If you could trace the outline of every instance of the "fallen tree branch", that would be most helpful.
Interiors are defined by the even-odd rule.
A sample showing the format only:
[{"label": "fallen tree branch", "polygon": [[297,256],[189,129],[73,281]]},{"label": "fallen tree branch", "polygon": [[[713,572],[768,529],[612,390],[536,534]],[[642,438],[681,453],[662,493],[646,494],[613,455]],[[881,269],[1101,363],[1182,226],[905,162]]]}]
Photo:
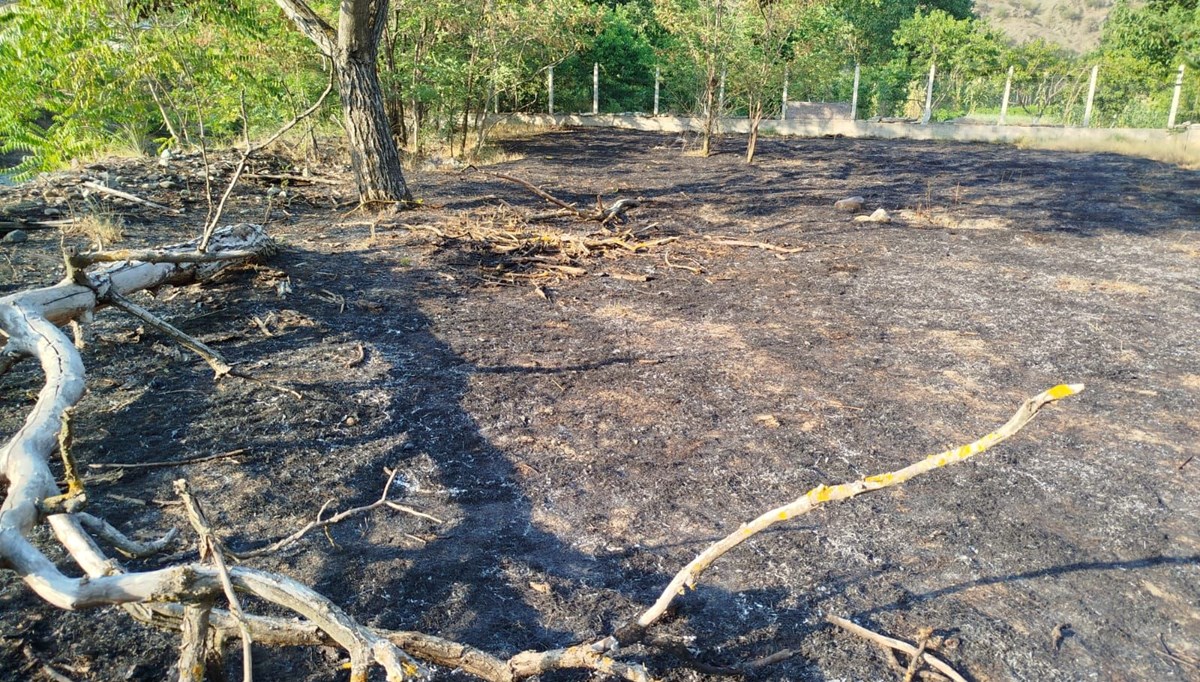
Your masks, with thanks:
[{"label": "fallen tree branch", "polygon": [[[901,651],[908,654],[914,662],[920,660],[941,672],[955,682],[967,682],[965,678],[942,660],[920,647],[914,646],[906,642],[885,636],[858,625],[846,619],[833,615],[827,615],[827,621],[839,627],[884,647]],[[915,675],[915,669],[911,663],[909,668]],[[911,679],[907,672],[906,678]]]},{"label": "fallen tree branch", "polygon": [[108,187],[93,181],[85,181],[83,186],[94,191],[117,197],[135,203],[178,215],[182,213],[182,210],[172,208],[137,196],[123,191]]},{"label": "fallen tree branch", "polygon": [[71,257],[72,264],[82,269],[93,264],[104,262],[138,261],[156,263],[215,263],[233,260],[248,260],[256,258],[259,254],[252,251],[188,252],[153,249],[123,249],[80,253]]},{"label": "fallen tree branch", "polygon": [[793,254],[802,252],[806,249],[799,247],[785,247],[765,242],[745,240],[721,236],[705,236],[705,240],[718,245],[737,247],[755,248],[783,254]]},{"label": "fallen tree branch", "polygon": [[598,221],[604,226],[623,216],[628,210],[640,206],[642,200],[629,198],[621,198],[611,206],[606,208],[598,197],[596,210],[585,210],[556,197],[526,180],[510,175],[493,171],[485,171],[473,166],[468,166],[463,173],[474,171],[485,175],[520,185],[547,202],[560,207],[560,210],[528,216],[528,220],[538,220],[569,215],[573,215],[585,220]]},{"label": "fallen tree branch", "polygon": [[701,574],[719,558],[751,537],[775,524],[793,519],[827,503],[849,499],[862,494],[898,485],[920,475],[951,464],[959,463],[992,447],[1016,434],[1047,404],[1080,392],[1083,388],[1082,384],[1056,386],[1025,401],[1003,426],[973,443],[933,455],[897,471],[868,477],[858,481],[832,486],[820,485],[791,503],[771,510],[744,524],[736,531],[710,546],[678,572],[656,602],[639,617],[636,622],[626,626],[617,637],[623,643],[637,640],[648,627],[660,618],[677,596],[687,588],[694,588]]},{"label": "fallen tree branch", "polygon": [[132,301],[115,292],[109,292],[105,298],[108,303],[121,310],[137,318],[171,338],[178,343],[203,359],[213,371],[217,381],[233,372],[233,368],[219,352],[187,334],[138,305]]},{"label": "fallen tree branch", "polygon": [[308,176],[288,174],[254,173],[244,173],[243,178],[250,180],[274,180],[282,182],[308,183],[312,184],[343,185],[342,181],[335,179],[316,176]]},{"label": "fallen tree branch", "polygon": [[95,535],[104,540],[128,558],[144,558],[158,553],[173,544],[178,535],[178,530],[173,528],[162,538],[149,542],[139,542],[130,538],[104,520],[85,512],[78,512],[74,514],[81,524]]},{"label": "fallen tree branch", "polygon": [[243,646],[242,650],[243,678],[244,682],[253,682],[253,641],[243,608],[233,586],[225,559],[226,547],[216,534],[199,503],[192,494],[185,478],[174,481],[174,489],[183,502],[190,522],[200,539],[200,561],[211,559],[217,570],[222,589],[228,602],[230,613],[237,622]]}]

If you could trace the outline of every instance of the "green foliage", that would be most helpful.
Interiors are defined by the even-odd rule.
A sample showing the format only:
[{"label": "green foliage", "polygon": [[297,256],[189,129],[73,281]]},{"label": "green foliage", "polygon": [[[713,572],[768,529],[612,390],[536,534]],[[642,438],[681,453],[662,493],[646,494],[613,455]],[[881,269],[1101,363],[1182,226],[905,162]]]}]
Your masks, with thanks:
[{"label": "green foliage", "polygon": [[[935,64],[937,72],[935,108],[941,108],[943,117],[953,117],[972,112],[986,101],[994,101],[1005,43],[1001,34],[984,20],[972,18],[957,18],[939,8],[926,13],[920,11],[902,22],[894,34],[896,49],[888,74],[889,78],[902,78],[906,80],[905,92],[910,93],[902,102],[893,101],[893,108],[907,108],[909,115],[920,108],[921,102],[914,102],[914,94],[922,92],[930,64]],[[902,83],[893,81],[887,85],[888,92],[894,93],[900,90]]]},{"label": "green foliage", "polygon": [[322,87],[324,78],[303,41],[280,24],[264,4],[197,0],[186,3],[124,2],[120,0],[29,0],[4,9],[0,29],[0,89],[0,149],[28,154],[17,170],[21,177],[117,146],[146,152],[165,145],[196,141],[203,123],[211,137],[228,140],[241,129],[240,101],[244,92],[251,129],[289,117]]},{"label": "green foliage", "polygon": [[[699,112],[725,72],[725,113],[775,115],[786,74],[791,99],[848,101],[854,63],[862,64],[861,113],[889,115],[920,110],[930,61],[938,65],[934,102],[936,119],[997,113],[1007,67],[1014,67],[1011,117],[1054,123],[1079,124],[1091,65],[1101,65],[1093,125],[1162,126],[1179,63],[1190,63],[1180,120],[1200,119],[1200,10],[1197,0],[1154,0],[1141,4],[1117,0],[1095,53],[1080,58],[1039,40],[1014,46],[974,13],[972,0],[519,0],[431,0],[394,6],[380,48],[380,75],[394,131],[414,153],[440,139],[466,151],[472,126],[480,144],[486,132],[481,115],[496,103],[504,110],[545,111],[547,69],[554,66],[558,111],[590,111],[592,63],[600,63],[601,107],[605,112],[651,110],[655,69],[663,74],[662,111]],[[270,3],[259,0],[24,0],[0,8],[0,154],[17,152],[25,157],[16,170],[22,177],[115,147],[151,151],[166,145],[198,144],[202,127],[210,143],[229,142],[242,134],[244,108],[252,133],[275,127],[309,104],[324,86],[329,72],[310,44]],[[334,0],[319,0],[314,9],[330,18],[338,11]],[[324,116],[337,115],[333,103]]]},{"label": "green foliage", "polygon": [[[1175,76],[1179,64],[1191,64],[1192,71],[1187,84],[1195,91],[1200,88],[1195,72],[1200,60],[1200,8],[1195,0],[1155,0],[1143,6],[1134,6],[1123,0],[1114,6],[1104,27],[1100,44],[1093,56],[1094,62],[1100,64],[1101,84],[1096,97],[1097,124],[1136,127],[1159,127],[1165,122]],[[1181,121],[1200,116],[1195,98],[1184,98]]]},{"label": "green foliage", "polygon": [[603,112],[651,111],[652,105],[655,66],[658,62],[656,47],[654,43],[655,35],[651,33],[652,20],[637,3],[618,4],[605,12],[600,33],[580,52],[567,58],[555,70],[560,85],[556,96],[564,110],[587,110],[591,107],[593,64],[599,64],[603,95],[599,103]]}]

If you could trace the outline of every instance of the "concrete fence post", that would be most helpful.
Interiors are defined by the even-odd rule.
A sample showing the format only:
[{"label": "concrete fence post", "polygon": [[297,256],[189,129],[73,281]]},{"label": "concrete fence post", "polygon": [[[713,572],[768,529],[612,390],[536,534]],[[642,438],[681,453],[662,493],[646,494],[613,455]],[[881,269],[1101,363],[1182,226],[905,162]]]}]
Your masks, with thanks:
[{"label": "concrete fence post", "polygon": [[783,83],[780,118],[781,122],[786,120],[787,114],[788,97],[789,77],[789,70],[785,65]]},{"label": "concrete fence post", "polygon": [[936,63],[931,61],[927,84],[925,102],[922,117],[920,123],[925,126],[930,123],[932,116],[932,107],[933,89],[936,71]]},{"label": "concrete fence post", "polygon": [[1086,102],[1084,115],[1082,123],[1082,127],[1090,127],[1093,108],[1095,91],[1097,83],[1099,65],[1095,65],[1091,71],[1088,94]]},{"label": "concrete fence post", "polygon": [[548,113],[553,116],[554,112],[554,67],[550,66],[547,73],[548,103]]},{"label": "concrete fence post", "polygon": [[998,121],[998,124],[1002,126],[1006,124],[1006,118],[1009,105],[1012,81],[1014,73],[1014,66],[1009,66],[1003,94],[1002,104]]},{"label": "concrete fence post", "polygon": [[1175,127],[1176,120],[1181,94],[1185,71],[1185,64],[1180,64],[1175,82],[1171,105],[1168,119],[1167,128],[1171,129]]},{"label": "concrete fence post", "polygon": [[593,89],[592,112],[594,115],[599,113],[599,67],[598,63],[594,63],[593,70]]},{"label": "concrete fence post", "polygon": [[860,64],[856,62],[854,71],[853,90],[852,95],[850,119],[855,121],[857,118],[857,110],[859,93],[860,79],[860,73],[861,71]]},{"label": "concrete fence post", "polygon": [[660,68],[656,66],[654,85],[653,115],[658,117],[660,110],[660,87],[661,79]]}]

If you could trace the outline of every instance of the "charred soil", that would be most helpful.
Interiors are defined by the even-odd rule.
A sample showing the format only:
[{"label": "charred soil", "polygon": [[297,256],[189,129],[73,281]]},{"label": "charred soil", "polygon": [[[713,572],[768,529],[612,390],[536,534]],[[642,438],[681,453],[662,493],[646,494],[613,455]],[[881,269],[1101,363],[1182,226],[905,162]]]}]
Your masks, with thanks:
[{"label": "charred soil", "polygon": [[[142,296],[142,302],[254,374],[304,395],[230,378],[215,386],[205,364],[114,310],[98,315],[88,350],[89,390],[77,414],[75,455],[88,470],[91,510],[140,538],[188,526],[170,483],[185,476],[233,548],[259,547],[304,525],[332,498],[331,510],[372,502],[396,467],[395,499],[443,522],[380,509],[251,564],[310,583],[366,624],[432,632],[503,655],[601,637],[638,613],[697,552],[748,519],[813,487],[883,472],[989,432],[1027,397],[1064,380],[1088,384],[1085,393],[1046,410],[1017,437],[972,462],[814,513],[750,541],[719,562],[658,629],[690,650],[688,656],[634,651],[664,680],[710,679],[682,658],[728,667],[789,650],[795,655],[754,671],[751,680],[900,680],[878,648],[824,623],[834,613],[901,640],[933,627],[935,651],[973,680],[1200,680],[1200,418],[1200,178],[1194,171],[1113,155],[1041,152],[986,145],[831,139],[760,141],[759,163],[742,165],[739,139],[725,139],[710,159],[685,154],[686,139],[628,132],[558,131],[502,143],[512,160],[487,169],[519,176],[585,208],[624,197],[642,199],[621,226],[559,218],[529,226],[520,216],[553,208],[515,184],[476,172],[413,172],[420,209],[381,216],[353,213],[348,175],[325,168],[319,182],[260,177],[239,186],[226,222],[264,222],[282,244],[280,255],[207,284]],[[44,661],[74,680],[160,680],[176,659],[176,636],[140,627],[118,609],[66,614],[41,602],[9,572],[0,574],[0,680],[30,680]],[[196,158],[168,162],[113,161],[2,190],[10,221],[69,217],[77,181],[124,176],[126,190],[186,211],[178,217],[139,206],[109,206],[124,218],[125,245],[162,244],[194,237],[205,212]],[[58,231],[36,229],[25,244],[0,244],[0,293],[50,283],[62,274]],[[527,241],[508,251],[478,237],[484,228],[657,242],[645,248],[545,255]],[[261,680],[341,679],[336,654],[264,650],[256,657]],[[0,377],[0,434],[16,431],[43,379],[30,362]],[[854,194],[892,213],[891,223],[857,222],[831,204]],[[239,457],[171,468],[102,468],[91,465],[174,461],[242,448]],[[192,540],[135,568],[195,558]],[[271,159],[259,174],[296,174]]]}]

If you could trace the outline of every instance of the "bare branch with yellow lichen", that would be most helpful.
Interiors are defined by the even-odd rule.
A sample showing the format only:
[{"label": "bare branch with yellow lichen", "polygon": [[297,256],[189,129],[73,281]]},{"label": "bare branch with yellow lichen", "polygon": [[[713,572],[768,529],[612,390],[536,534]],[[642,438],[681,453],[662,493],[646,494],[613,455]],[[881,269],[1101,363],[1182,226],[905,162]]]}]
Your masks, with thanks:
[{"label": "bare branch with yellow lichen", "polygon": [[898,485],[920,475],[948,465],[958,463],[983,452],[1017,433],[1047,404],[1080,392],[1084,388],[1082,384],[1062,384],[1054,387],[1027,400],[1004,425],[975,442],[936,454],[896,471],[868,477],[858,481],[832,486],[819,485],[791,503],[771,510],[744,524],[736,531],[706,549],[679,572],[654,604],[641,615],[634,626],[635,631],[643,630],[659,619],[673,600],[687,588],[693,588],[700,575],[719,558],[746,540],[771,526],[804,514],[826,503],[850,499],[864,493]]}]

